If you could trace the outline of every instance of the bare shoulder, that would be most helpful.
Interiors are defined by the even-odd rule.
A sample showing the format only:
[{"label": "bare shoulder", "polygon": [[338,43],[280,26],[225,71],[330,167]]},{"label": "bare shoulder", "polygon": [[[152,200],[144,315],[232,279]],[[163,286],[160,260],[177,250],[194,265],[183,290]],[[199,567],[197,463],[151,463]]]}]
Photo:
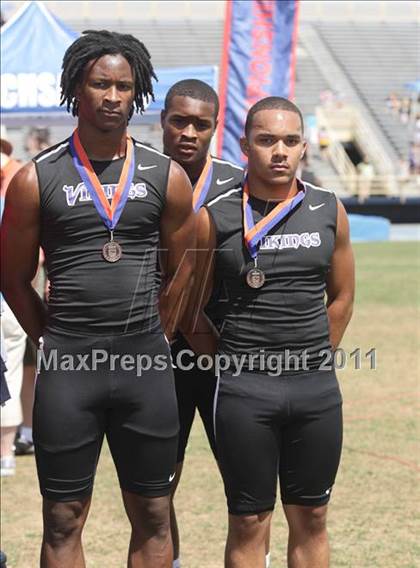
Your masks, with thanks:
[{"label": "bare shoulder", "polygon": [[202,248],[214,248],[216,242],[215,233],[215,229],[213,221],[211,216],[208,211],[206,207],[202,207],[199,211],[197,215],[197,236],[198,246]]},{"label": "bare shoulder", "polygon": [[6,203],[9,201],[20,201],[25,202],[28,200],[31,202],[39,202],[38,178],[37,176],[35,164],[33,162],[29,162],[22,167],[15,175],[11,181],[6,194]]},{"label": "bare shoulder", "polygon": [[185,208],[192,209],[192,187],[189,179],[185,171],[179,164],[172,160],[171,163],[169,173],[167,193],[167,205],[170,205],[171,210],[176,210]]},{"label": "bare shoulder", "polygon": [[11,180],[6,193],[4,217],[4,222],[12,221],[15,226],[20,226],[27,223],[28,220],[38,216],[40,201],[38,183],[38,179],[35,166],[33,162],[29,162],[22,167]]},{"label": "bare shoulder", "polygon": [[347,213],[343,204],[339,198],[337,198],[337,230],[336,232],[337,236],[337,240],[342,240],[347,241],[349,240],[350,230],[349,221]]},{"label": "bare shoulder", "polygon": [[178,163],[171,159],[171,162],[169,172],[169,185],[178,184],[185,184],[189,187],[192,187],[190,181],[185,171]]}]

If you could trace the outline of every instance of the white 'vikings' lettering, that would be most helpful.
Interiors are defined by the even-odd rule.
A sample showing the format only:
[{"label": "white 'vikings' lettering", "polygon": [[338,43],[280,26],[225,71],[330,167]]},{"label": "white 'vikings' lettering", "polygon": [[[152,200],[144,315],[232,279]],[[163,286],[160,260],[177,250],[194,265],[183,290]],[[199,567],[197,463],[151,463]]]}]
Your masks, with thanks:
[{"label": "white 'vikings' lettering", "polygon": [[[66,195],[66,201],[68,206],[72,207],[78,202],[93,201],[84,183],[80,183],[76,186],[66,185],[62,188]],[[136,184],[132,183],[130,187],[128,197],[132,200],[139,198],[145,198],[148,192],[145,183],[138,183]],[[102,187],[107,198],[111,200],[114,195],[118,184],[104,184]]]},{"label": "white 'vikings' lettering", "polygon": [[260,250],[270,250],[290,248],[297,249],[300,247],[310,248],[311,247],[319,247],[321,244],[321,239],[318,232],[311,233],[305,232],[306,233],[298,234],[270,235],[263,238]]}]

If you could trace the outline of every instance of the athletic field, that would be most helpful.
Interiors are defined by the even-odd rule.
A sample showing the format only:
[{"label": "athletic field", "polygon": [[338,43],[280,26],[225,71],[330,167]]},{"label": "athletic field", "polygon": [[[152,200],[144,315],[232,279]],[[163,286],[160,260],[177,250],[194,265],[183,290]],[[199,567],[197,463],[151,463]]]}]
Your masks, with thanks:
[{"label": "athletic field", "polygon": [[[420,374],[420,243],[396,243],[356,244],[357,296],[354,315],[342,346],[348,358],[347,365],[339,374],[344,400],[345,432],[342,460],[330,508],[329,525],[332,550],[331,567],[372,568],[414,568],[420,565],[420,545],[414,534],[419,534],[419,424],[416,414],[419,406]],[[224,494],[217,469],[208,450],[201,423],[197,421],[191,439],[183,477],[177,499],[182,542],[182,568],[222,568],[226,525]],[[9,568],[30,568],[36,566],[41,536],[41,508],[33,457],[18,458],[17,476],[2,480],[2,548],[9,556]],[[124,568],[129,534],[109,453],[104,451],[100,462],[93,502],[84,537],[88,568]],[[281,510],[277,508],[272,533],[272,567],[285,567],[286,532]],[[370,369],[374,364],[374,352],[365,356],[372,349],[376,350],[376,370]]]}]

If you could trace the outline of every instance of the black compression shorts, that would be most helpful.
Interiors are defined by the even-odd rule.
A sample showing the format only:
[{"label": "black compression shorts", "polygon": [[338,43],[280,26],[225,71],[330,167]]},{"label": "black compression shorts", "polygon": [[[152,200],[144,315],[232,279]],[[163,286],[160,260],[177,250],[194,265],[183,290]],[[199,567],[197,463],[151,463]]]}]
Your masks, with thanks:
[{"label": "black compression shorts", "polygon": [[328,502],[339,464],[342,442],[342,399],[334,371],[315,371],[310,373],[276,377],[250,372],[235,376],[227,372],[222,374],[218,384],[215,409],[215,428],[218,459],[225,486],[229,512],[236,515],[255,514],[273,509],[276,498],[277,477],[280,481],[281,497],[284,504],[320,506]]},{"label": "black compression shorts", "polygon": [[177,356],[179,356],[183,365],[194,365],[191,370],[184,370],[180,368],[174,368],[175,383],[179,414],[180,427],[177,458],[178,463],[183,461],[191,429],[195,415],[196,409],[198,409],[206,432],[210,447],[215,456],[215,445],[213,419],[213,412],[214,398],[217,380],[213,372],[198,369],[196,363],[196,357],[187,354],[183,355],[181,351],[186,350],[191,351],[191,347],[179,333],[178,337],[171,347],[172,355],[174,364],[176,364]]},{"label": "black compression shorts", "polygon": [[[41,492],[44,497],[57,501],[78,500],[91,495],[95,472],[104,436],[106,436],[118,474],[120,485],[123,490],[147,497],[169,495],[175,469],[179,427],[176,398],[169,349],[162,334],[134,334],[109,337],[73,336],[48,331],[44,336],[44,348],[35,390],[34,417],[34,440],[37,466]],[[108,361],[94,365],[94,359],[108,357]],[[151,368],[147,369],[149,360],[145,355],[152,359]],[[79,356],[85,357],[82,364]],[[111,354],[115,360],[111,364]],[[139,365],[138,355],[142,358]]]}]

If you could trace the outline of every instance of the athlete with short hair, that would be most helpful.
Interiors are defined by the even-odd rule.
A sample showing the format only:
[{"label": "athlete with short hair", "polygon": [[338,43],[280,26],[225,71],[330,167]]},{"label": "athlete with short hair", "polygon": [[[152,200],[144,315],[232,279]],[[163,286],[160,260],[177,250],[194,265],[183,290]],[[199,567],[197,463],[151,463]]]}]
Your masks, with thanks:
[{"label": "athlete with short hair", "polygon": [[[181,165],[187,174],[193,187],[193,206],[196,212],[203,205],[227,190],[238,186],[244,177],[242,168],[226,161],[215,158],[210,153],[210,144],[217,125],[219,105],[218,96],[212,87],[202,81],[194,79],[187,79],[178,82],[171,87],[166,95],[164,109],[161,116],[164,152]],[[213,425],[213,405],[216,383],[215,373],[200,371],[196,366],[188,371],[178,368],[174,369],[180,424],[180,431],[177,457],[176,476],[172,490],[171,513],[171,527],[174,550],[173,568],[181,567],[179,555],[179,535],[173,499],[182,471],[186,447],[196,410],[200,413],[211,449],[215,454],[215,447]],[[217,326],[220,307],[221,282],[218,287],[205,311]],[[174,362],[183,350],[192,349],[180,333],[172,345],[172,355]]]},{"label": "athlete with short hair", "polygon": [[[80,568],[85,565],[80,536],[89,510],[96,466],[105,435],[116,466],[125,507],[132,529],[128,560],[128,567],[171,568],[172,558],[169,512],[170,491],[175,469],[179,423],[169,348],[163,330],[170,340],[188,290],[194,262],[195,218],[191,204],[191,184],[181,167],[166,156],[131,139],[126,128],[134,110],[144,111],[144,97],[153,97],[152,79],[155,75],[147,48],[133,36],[104,31],[87,31],[69,47],[63,59],[62,100],[78,119],[77,128],[70,138],[42,152],[15,177],[8,192],[3,227],[4,258],[7,266],[2,287],[8,302],[31,339],[44,345],[36,388],[34,412],[34,438],[38,473],[43,501],[44,532],[41,555],[41,567]],[[35,273],[40,244],[45,252],[50,285],[48,312],[30,284]],[[161,246],[162,283],[155,272]]]},{"label": "athlete with short hair", "polygon": [[[290,568],[326,568],[330,560],[326,525],[327,506],[339,463],[342,439],[342,399],[334,370],[331,366],[331,350],[337,349],[351,316],[354,292],[354,264],[345,209],[333,193],[300,181],[295,174],[305,151],[302,114],[291,101],[278,97],[269,97],[256,103],[249,111],[241,147],[248,160],[248,174],[243,186],[224,193],[211,201],[199,213],[197,250],[208,249],[197,257],[197,275],[204,275],[195,283],[190,302],[189,315],[198,308],[197,330],[182,325],[181,329],[191,343],[197,342],[196,352],[203,350],[201,333],[208,327],[207,349],[225,357],[224,371],[220,373],[215,403],[215,431],[218,460],[224,481],[229,513],[229,526],[225,559],[227,568],[264,568],[264,543],[276,497],[276,485],[279,478],[283,507],[289,527],[288,564]],[[211,281],[223,273],[228,298],[223,315],[224,324],[219,339],[215,337],[202,308],[211,290]],[[239,374],[225,364],[242,357],[243,366]],[[209,266],[210,282],[203,282]]]}]

